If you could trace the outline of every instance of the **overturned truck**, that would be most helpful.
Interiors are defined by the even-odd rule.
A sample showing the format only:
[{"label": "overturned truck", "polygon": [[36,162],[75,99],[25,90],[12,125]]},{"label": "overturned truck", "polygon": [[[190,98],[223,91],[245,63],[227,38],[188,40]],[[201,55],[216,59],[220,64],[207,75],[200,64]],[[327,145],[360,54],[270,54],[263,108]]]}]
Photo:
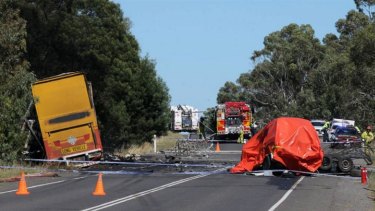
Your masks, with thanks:
[{"label": "overturned truck", "polygon": [[102,154],[102,146],[93,99],[91,85],[86,79],[85,74],[78,72],[72,72],[59,75],[40,80],[32,85],[33,104],[29,115],[26,121],[26,125],[29,130],[29,136],[25,144],[25,153],[31,158],[55,159],[72,160],[70,159],[87,160],[92,160],[101,158]]}]

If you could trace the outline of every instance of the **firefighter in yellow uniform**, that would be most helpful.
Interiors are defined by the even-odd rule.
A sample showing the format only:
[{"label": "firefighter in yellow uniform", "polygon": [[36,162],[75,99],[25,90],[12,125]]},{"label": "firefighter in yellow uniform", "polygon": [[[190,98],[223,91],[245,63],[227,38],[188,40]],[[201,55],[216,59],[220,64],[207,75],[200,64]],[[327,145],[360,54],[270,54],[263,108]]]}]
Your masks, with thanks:
[{"label": "firefighter in yellow uniform", "polygon": [[240,133],[239,137],[237,141],[239,143],[244,143],[244,132],[243,125],[241,125],[240,129]]},{"label": "firefighter in yellow uniform", "polygon": [[364,139],[366,144],[368,144],[372,143],[372,142],[374,139],[374,134],[371,132],[372,128],[371,126],[367,126],[366,130],[362,133],[361,138]]},{"label": "firefighter in yellow uniform", "polygon": [[322,128],[323,132],[323,142],[327,142],[329,141],[329,137],[328,130],[330,127],[330,123],[329,121],[325,121],[325,122]]}]

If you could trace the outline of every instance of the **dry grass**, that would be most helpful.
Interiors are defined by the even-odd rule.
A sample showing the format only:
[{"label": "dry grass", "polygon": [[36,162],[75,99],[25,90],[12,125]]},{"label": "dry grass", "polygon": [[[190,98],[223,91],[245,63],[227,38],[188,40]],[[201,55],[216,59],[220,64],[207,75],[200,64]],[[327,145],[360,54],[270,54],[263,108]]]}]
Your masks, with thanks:
[{"label": "dry grass", "polygon": [[20,168],[0,168],[0,179],[7,178],[15,177],[20,176],[22,171],[26,174],[33,173],[38,173],[41,171],[37,169],[22,169],[22,167],[18,167]]},{"label": "dry grass", "polygon": [[162,151],[171,150],[175,147],[177,139],[178,140],[183,138],[183,136],[179,133],[168,132],[167,136],[162,136],[158,138],[157,145],[157,151]]},{"label": "dry grass", "polygon": [[[167,136],[162,136],[157,138],[156,151],[164,151],[171,150],[175,147],[177,139],[180,139],[184,137],[182,135],[178,133],[168,132]],[[141,155],[151,153],[155,152],[154,151],[154,147],[153,143],[149,143],[147,142],[148,143],[144,143],[141,145],[135,145],[130,147],[130,148],[118,150],[114,153],[121,156],[125,156],[129,154],[137,154]]]},{"label": "dry grass", "polygon": [[19,176],[21,171],[20,169],[0,169],[0,179],[4,178],[8,178],[12,177]]}]

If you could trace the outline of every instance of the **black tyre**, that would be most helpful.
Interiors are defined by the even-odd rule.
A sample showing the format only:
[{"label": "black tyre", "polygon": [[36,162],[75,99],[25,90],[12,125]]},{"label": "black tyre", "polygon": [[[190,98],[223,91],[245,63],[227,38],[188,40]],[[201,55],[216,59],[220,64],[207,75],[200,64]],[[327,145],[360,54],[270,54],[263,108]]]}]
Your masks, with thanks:
[{"label": "black tyre", "polygon": [[351,158],[346,157],[342,157],[338,159],[338,166],[341,172],[346,173],[347,173],[351,171],[353,167],[353,162]]},{"label": "black tyre", "polygon": [[262,166],[263,171],[264,170],[267,170],[271,169],[271,155],[267,155],[264,159]]},{"label": "black tyre", "polygon": [[332,158],[328,156],[324,156],[323,159],[322,165],[319,168],[320,170],[327,171],[331,169],[332,167]]}]

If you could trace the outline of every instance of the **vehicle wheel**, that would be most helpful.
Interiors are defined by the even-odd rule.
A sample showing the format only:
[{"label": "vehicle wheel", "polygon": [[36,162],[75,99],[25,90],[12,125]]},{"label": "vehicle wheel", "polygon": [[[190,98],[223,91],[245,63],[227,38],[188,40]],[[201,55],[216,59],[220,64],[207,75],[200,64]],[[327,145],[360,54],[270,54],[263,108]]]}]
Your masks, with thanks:
[{"label": "vehicle wheel", "polygon": [[345,173],[350,172],[350,171],[353,167],[353,162],[351,158],[346,157],[342,157],[340,158],[339,158],[338,162],[338,166],[341,171],[341,172]]},{"label": "vehicle wheel", "polygon": [[331,169],[332,167],[332,158],[327,156],[324,156],[323,159],[322,165],[318,168],[324,171],[327,171]]},{"label": "vehicle wheel", "polygon": [[271,156],[269,155],[267,155],[264,159],[262,166],[263,170],[267,170],[271,168]]},{"label": "vehicle wheel", "polygon": [[355,177],[361,177],[361,169],[357,167],[355,168],[353,168],[350,172],[350,176]]}]

